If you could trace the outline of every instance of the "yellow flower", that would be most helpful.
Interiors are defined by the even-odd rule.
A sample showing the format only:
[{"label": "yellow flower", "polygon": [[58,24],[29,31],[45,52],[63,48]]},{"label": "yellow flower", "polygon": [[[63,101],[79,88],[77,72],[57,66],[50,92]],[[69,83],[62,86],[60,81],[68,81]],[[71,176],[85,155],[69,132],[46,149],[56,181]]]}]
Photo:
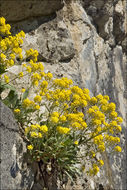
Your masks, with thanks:
[{"label": "yellow flower", "polygon": [[95,164],[93,164],[93,168],[90,169],[89,172],[90,175],[96,175],[99,171],[99,167]]},{"label": "yellow flower", "polygon": [[49,80],[52,79],[53,76],[52,73],[48,72],[50,73],[48,73],[45,75],[45,79]]},{"label": "yellow flower", "polygon": [[90,99],[90,103],[94,104],[97,103],[97,98],[93,97]]},{"label": "yellow flower", "polygon": [[84,94],[89,94],[89,89],[84,88],[83,90]]},{"label": "yellow flower", "polygon": [[19,78],[20,78],[24,76],[23,72],[21,72],[18,74]]},{"label": "yellow flower", "polygon": [[24,38],[25,37],[25,33],[22,31],[21,31],[17,34],[21,37]]},{"label": "yellow flower", "polygon": [[102,166],[104,165],[104,161],[102,160],[98,160],[98,161],[101,167]]},{"label": "yellow flower", "polygon": [[93,151],[91,151],[91,154],[93,158],[96,156],[95,152]]},{"label": "yellow flower", "polygon": [[52,117],[59,117],[59,113],[57,112],[53,112],[52,115]]},{"label": "yellow flower", "polygon": [[20,113],[20,109],[14,109],[15,114],[16,113]]},{"label": "yellow flower", "polygon": [[43,64],[39,62],[38,64],[38,68],[42,71],[44,70],[44,68]]},{"label": "yellow flower", "polygon": [[93,174],[96,175],[99,171],[99,167],[95,164],[93,164]]},{"label": "yellow flower", "polygon": [[9,83],[9,77],[6,75],[4,75],[5,82],[8,83]]},{"label": "yellow flower", "polygon": [[24,67],[26,67],[26,64],[24,63],[21,65]]},{"label": "yellow flower", "polygon": [[40,108],[40,106],[39,105],[35,105],[34,109],[35,108],[37,110],[41,109]]},{"label": "yellow flower", "polygon": [[44,132],[44,133],[48,132],[48,127],[46,125],[42,125],[41,127],[40,125],[40,131]]},{"label": "yellow flower", "polygon": [[8,60],[9,66],[13,66],[14,64],[14,63],[13,59],[9,59],[11,60]]},{"label": "yellow flower", "polygon": [[36,86],[40,85],[39,84],[38,80],[34,80],[36,81],[33,81],[33,85]]},{"label": "yellow flower", "polygon": [[104,112],[108,111],[107,110],[107,106],[103,105],[101,107],[101,111]]},{"label": "yellow flower", "polygon": [[22,88],[21,91],[23,93],[27,90],[24,88]]},{"label": "yellow flower", "polygon": [[122,130],[121,126],[117,125],[119,126],[116,126],[116,130],[120,132],[122,131]]},{"label": "yellow flower", "polygon": [[109,96],[107,95],[105,95],[102,97],[108,101],[109,100]]},{"label": "yellow flower", "polygon": [[32,145],[28,145],[27,148],[29,150],[33,150],[33,146]]},{"label": "yellow flower", "polygon": [[37,95],[34,97],[34,101],[39,103],[40,101],[41,103],[42,97],[39,95]]},{"label": "yellow flower", "polygon": [[0,55],[1,61],[5,60],[6,59],[6,55],[2,53]]},{"label": "yellow flower", "polygon": [[114,137],[114,142],[116,143],[120,143],[120,138],[118,137]]},{"label": "yellow flower", "polygon": [[38,125],[37,124],[35,125],[31,124],[33,125],[30,126],[31,130],[35,131],[34,130],[38,129]]},{"label": "yellow flower", "polygon": [[53,98],[49,95],[51,94],[46,94],[46,96],[47,100],[51,100]]},{"label": "yellow flower", "polygon": [[67,105],[69,104],[65,103],[64,103],[63,107],[64,105],[64,110],[67,110],[69,106]]},{"label": "yellow flower", "polygon": [[100,94],[95,97],[99,100],[102,100],[103,98],[104,97]]},{"label": "yellow flower", "polygon": [[117,122],[113,120],[113,121],[110,122],[109,126],[112,127],[117,126]]},{"label": "yellow flower", "polygon": [[65,122],[66,120],[66,118],[63,114],[59,119],[61,120],[59,121]]},{"label": "yellow flower", "polygon": [[23,106],[25,107],[29,107],[31,105],[31,101],[27,98],[23,100]]},{"label": "yellow flower", "polygon": [[5,18],[4,17],[0,17],[0,25],[5,25]]},{"label": "yellow flower", "polygon": [[116,120],[118,123],[122,123],[123,121],[124,120],[120,117],[117,117]]},{"label": "yellow flower", "polygon": [[75,141],[74,144],[77,145],[78,145],[78,141]]},{"label": "yellow flower", "polygon": [[31,67],[29,66],[27,66],[26,69],[27,72],[31,73]]},{"label": "yellow flower", "polygon": [[21,61],[23,59],[23,55],[20,53],[18,57]]},{"label": "yellow flower", "polygon": [[114,149],[115,151],[120,152],[122,151],[122,148],[120,146],[116,146]]},{"label": "yellow flower", "polygon": [[40,74],[43,78],[46,74],[44,72],[40,72]]},{"label": "yellow flower", "polygon": [[41,95],[39,96],[44,96],[46,94],[42,91],[41,90],[39,94]]},{"label": "yellow flower", "polygon": [[105,151],[105,145],[104,144],[100,144],[98,147],[99,150],[103,152]]},{"label": "yellow flower", "polygon": [[47,88],[48,84],[48,82],[44,80],[41,84],[42,89],[43,88]]},{"label": "yellow flower", "polygon": [[81,106],[82,104],[85,108],[87,105],[87,101],[86,100],[82,100],[81,102]]},{"label": "yellow flower", "polygon": [[100,99],[100,103],[103,105],[107,105],[108,103],[109,102],[105,99],[102,99],[101,101]]},{"label": "yellow flower", "polygon": [[51,117],[51,121],[54,123],[58,123],[59,120],[58,117]]},{"label": "yellow flower", "polygon": [[30,129],[30,127],[26,127],[25,130],[25,134],[27,135],[29,133]]},{"label": "yellow flower", "polygon": [[38,134],[35,132],[31,132],[31,137],[36,138],[38,137]]},{"label": "yellow flower", "polygon": [[92,120],[93,125],[101,125],[101,120],[95,119]]},{"label": "yellow flower", "polygon": [[37,73],[33,73],[31,78],[34,80],[41,80],[41,75],[40,75]]},{"label": "yellow flower", "polygon": [[113,111],[110,113],[110,117],[112,118],[116,118],[117,116],[117,112]]},{"label": "yellow flower", "polygon": [[108,110],[111,111],[115,111],[116,105],[112,102],[113,103],[109,103],[108,106]]},{"label": "yellow flower", "polygon": [[57,130],[60,134],[68,134],[70,132],[70,128],[68,128],[59,126],[58,125]]},{"label": "yellow flower", "polygon": [[42,135],[39,131],[38,136],[38,138],[42,138]]},{"label": "yellow flower", "polygon": [[81,124],[77,122],[74,122],[72,125],[72,127],[80,129],[82,128]]}]

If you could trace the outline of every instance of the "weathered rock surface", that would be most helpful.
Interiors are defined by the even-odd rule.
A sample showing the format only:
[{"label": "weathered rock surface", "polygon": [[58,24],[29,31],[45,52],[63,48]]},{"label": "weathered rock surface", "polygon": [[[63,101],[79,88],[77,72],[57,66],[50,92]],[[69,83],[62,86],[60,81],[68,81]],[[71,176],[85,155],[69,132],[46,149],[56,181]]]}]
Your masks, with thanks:
[{"label": "weathered rock surface", "polygon": [[8,0],[4,1],[5,0],[1,0],[0,3],[0,16],[4,16],[7,20],[8,21],[14,22],[27,19],[31,17],[37,17],[45,15],[49,15],[57,11],[63,7],[63,4],[61,0],[37,0],[23,1],[17,0],[19,1],[11,0],[12,1]]},{"label": "weathered rock surface", "polygon": [[[8,20],[15,22],[12,26],[14,33],[23,30],[26,32],[26,39],[23,48],[26,49],[31,48],[39,50],[39,61],[43,61],[46,72],[50,71],[53,72],[55,76],[59,77],[66,76],[73,79],[74,83],[80,85],[78,86],[88,88],[93,95],[97,95],[99,93],[108,94],[111,100],[117,104],[117,110],[124,120],[123,125],[123,130],[121,134],[121,145],[123,149],[122,153],[115,156],[113,156],[106,154],[104,156],[105,166],[105,170],[99,174],[95,179],[84,176],[73,188],[74,190],[81,189],[94,189],[108,189],[123,190],[127,189],[127,146],[126,114],[127,106],[127,90],[126,85],[127,77],[126,68],[127,70],[126,57],[126,32],[125,27],[126,23],[125,12],[125,0],[101,0],[103,1],[97,0],[65,0],[65,4],[62,9],[61,4],[55,5],[55,7],[51,6],[57,1],[53,0],[50,4],[45,4],[45,10],[42,15],[39,13],[40,9],[35,12],[24,13],[23,10],[15,18],[14,15],[18,13],[14,9],[10,15],[11,9],[6,11],[6,15],[9,15]],[[23,2],[26,6],[30,6],[32,1]],[[53,14],[50,14],[53,7]],[[24,16],[24,14],[29,14],[29,16]],[[16,22],[19,20],[23,20],[24,21]],[[68,189],[73,187],[67,186]],[[59,9],[56,14],[54,12]],[[36,10],[37,3],[35,7],[33,6]],[[18,9],[18,5],[16,5]]]},{"label": "weathered rock surface", "polygon": [[0,184],[0,189],[3,190],[21,190],[31,189],[34,180],[34,176],[31,170],[27,166],[27,165],[24,160],[24,154],[26,151],[25,144],[19,134],[19,129],[17,124],[11,111],[4,104],[0,102],[0,144],[1,148],[0,169],[0,177],[1,175]]}]

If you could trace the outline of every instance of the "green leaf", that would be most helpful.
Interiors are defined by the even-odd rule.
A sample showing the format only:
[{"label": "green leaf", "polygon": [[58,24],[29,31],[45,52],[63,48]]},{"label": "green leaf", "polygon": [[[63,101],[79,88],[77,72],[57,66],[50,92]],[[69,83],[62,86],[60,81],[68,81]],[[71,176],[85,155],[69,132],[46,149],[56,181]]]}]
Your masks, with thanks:
[{"label": "green leaf", "polygon": [[7,72],[3,66],[0,66],[0,75],[6,72]]},{"label": "green leaf", "polygon": [[[3,88],[0,84],[0,94],[1,96],[1,93],[6,89],[4,88]],[[1,98],[2,97],[0,97],[0,98]]]},{"label": "green leaf", "polygon": [[29,94],[29,89],[28,89],[24,92],[23,96],[23,100],[27,98]]},{"label": "green leaf", "polygon": [[1,81],[0,84],[0,88],[14,90],[12,91],[16,91],[16,88],[15,87],[10,85],[11,84],[6,84],[5,82]]},{"label": "green leaf", "polygon": [[25,112],[30,113],[34,111],[35,110],[31,108],[32,109],[27,109],[27,111]]},{"label": "green leaf", "polygon": [[10,108],[14,108],[16,104],[18,99],[18,95],[17,95],[16,91],[12,90],[11,89],[8,95],[3,101],[3,103],[10,107]]},{"label": "green leaf", "polygon": [[63,172],[70,178],[70,179],[74,184],[74,181],[71,175],[66,171]]}]

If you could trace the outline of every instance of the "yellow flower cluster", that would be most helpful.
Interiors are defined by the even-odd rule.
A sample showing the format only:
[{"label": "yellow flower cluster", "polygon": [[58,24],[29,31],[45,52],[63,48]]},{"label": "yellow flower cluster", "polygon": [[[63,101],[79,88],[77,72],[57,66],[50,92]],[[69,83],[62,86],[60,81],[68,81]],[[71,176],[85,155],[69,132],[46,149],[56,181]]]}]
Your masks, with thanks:
[{"label": "yellow flower cluster", "polygon": [[99,136],[94,137],[94,144],[97,145],[98,149],[102,152],[106,151],[105,150],[105,145],[103,141],[103,136],[101,135],[97,135]]},{"label": "yellow flower cluster", "polygon": [[67,78],[64,78],[60,79],[54,79],[54,81],[53,81],[55,86],[62,88],[69,88],[71,84],[72,86],[73,82],[73,81]]},{"label": "yellow flower cluster", "polygon": [[[26,55],[27,59],[28,57],[32,58],[33,62],[30,62],[32,66],[32,63],[37,61],[38,53],[38,51],[37,50],[29,49],[30,50],[26,50]],[[34,65],[33,64],[33,66],[34,66]]]},{"label": "yellow flower cluster", "polygon": [[[89,90],[85,88],[83,89],[74,85],[72,80],[66,77],[54,79],[52,73],[45,73],[44,70],[43,64],[37,61],[38,51],[31,49],[27,50],[24,57],[23,57],[21,45],[22,45],[25,35],[23,31],[14,36],[11,36],[10,29],[11,27],[5,23],[3,16],[0,20],[0,57],[2,68],[6,71],[7,68],[12,66],[19,61],[22,69],[20,73],[17,74],[18,79],[21,79],[27,75],[30,82],[30,88],[36,93],[34,97],[30,99],[29,92],[27,96],[28,89],[22,88],[20,100],[21,100],[21,105],[15,107],[14,112],[15,114],[25,126],[25,134],[31,143],[27,147],[27,148],[36,160],[39,159],[52,158],[60,158],[59,163],[64,157],[61,152],[65,151],[71,152],[73,158],[75,158],[78,150],[83,147],[85,147],[86,155],[91,158],[92,168],[87,172],[91,175],[96,175],[98,172],[100,167],[104,165],[103,160],[96,158],[98,152],[102,153],[109,147],[118,152],[122,151],[118,143],[120,143],[120,139],[116,134],[122,130],[120,125],[123,121],[121,117],[118,117],[116,110],[116,106],[113,102],[109,102],[109,98],[106,94],[104,96],[100,94],[94,97],[90,97]],[[5,73],[2,79],[5,83],[9,83],[10,79]],[[42,105],[46,111],[43,113]],[[65,152],[66,158],[70,156]],[[89,144],[90,150],[88,147]]]},{"label": "yellow flower cluster", "polygon": [[11,36],[11,31],[10,33],[11,26],[5,22],[5,18],[1,17],[0,18],[0,60],[1,62],[0,67],[3,72],[2,73],[3,75],[2,76],[0,72],[1,80],[5,80],[5,83],[9,83],[9,78],[8,76],[3,74],[4,72],[7,68],[12,66],[19,61],[16,60],[18,59],[16,58],[22,59],[23,57],[22,52],[22,48],[20,46],[22,45],[23,41],[22,39],[25,37],[25,33],[22,31],[14,36]]},{"label": "yellow flower cluster", "polygon": [[8,76],[6,75],[4,75],[4,79],[6,83],[10,83],[8,82],[10,81]]},{"label": "yellow flower cluster", "polygon": [[43,98],[39,95],[37,95],[34,97],[34,101],[40,103],[42,99]]},{"label": "yellow flower cluster", "polygon": [[100,166],[103,166],[104,165],[104,161],[102,160],[98,160]]},{"label": "yellow flower cluster", "polygon": [[34,104],[34,102],[27,98],[23,100],[23,107],[27,108],[28,107],[29,107]]},{"label": "yellow flower cluster", "polygon": [[99,167],[102,167],[104,165],[104,161],[102,160],[97,160],[97,161],[96,165],[95,163],[92,164],[92,168],[89,169],[88,173],[92,176],[93,174],[93,176],[97,174],[99,171]]},{"label": "yellow flower cluster", "polygon": [[120,143],[120,138],[118,137],[111,136],[107,134],[105,134],[104,137],[105,141],[111,145],[113,145],[119,143]]},{"label": "yellow flower cluster", "polygon": [[122,150],[120,146],[116,146],[114,149],[115,151],[119,152],[123,151]]},{"label": "yellow flower cluster", "polygon": [[54,123],[58,123],[59,119],[59,113],[57,112],[53,112],[51,115],[51,122]]},{"label": "yellow flower cluster", "polygon": [[[41,63],[36,63],[38,54],[38,51],[36,50],[31,49],[27,50],[25,56],[23,57],[21,45],[23,44],[23,38],[25,37],[25,33],[22,31],[17,34],[14,36],[11,35],[10,29],[11,29],[10,25],[9,25],[5,23],[5,19],[2,17],[0,17],[0,57],[1,63],[0,67],[4,70],[14,65],[14,64],[18,64],[19,60],[22,61],[26,61],[24,60],[29,59],[31,60],[27,63],[29,64],[22,64],[22,70],[19,74],[18,72],[17,75],[20,79],[21,78],[28,73],[28,74],[33,73],[33,76],[30,76],[30,80],[33,81],[33,85],[36,86],[38,86],[39,80],[41,80],[42,76],[42,72],[44,69],[43,64]],[[48,73],[47,76],[48,78],[52,78],[52,74]],[[10,81],[5,79],[5,82],[7,83]],[[25,67],[25,72],[23,68],[23,67]],[[0,78],[2,79],[2,78],[4,75]],[[37,76],[35,75],[39,75],[39,77]],[[36,72],[37,70],[37,74]]]},{"label": "yellow flower cluster", "polygon": [[57,130],[60,134],[68,134],[70,132],[70,128],[59,126],[58,125]]},{"label": "yellow flower cluster", "polygon": [[[40,79],[40,95],[36,95],[34,99],[34,103],[47,102],[47,106],[50,105],[48,108],[50,111],[49,118],[49,124],[55,126],[56,130],[59,134],[71,134],[71,131],[79,130],[87,132],[88,131],[92,131],[87,134],[83,132],[86,139],[88,138],[87,135],[90,134],[91,142],[93,142],[96,148],[95,155],[97,151],[104,152],[107,146],[113,146],[120,142],[118,137],[105,135],[107,132],[115,135],[115,131],[117,133],[121,131],[120,123],[122,122],[122,118],[117,116],[115,109],[115,103],[109,103],[109,97],[107,96],[98,95],[95,97],[90,97],[88,89],[82,89],[77,86],[71,86],[72,84],[71,80],[66,78],[52,80],[52,76],[49,72],[49,77],[46,73],[42,75],[38,73],[33,73],[32,78],[39,81]],[[84,112],[78,112],[76,108],[85,108]],[[104,165],[101,162],[100,165]],[[77,140],[73,142],[78,142]],[[95,157],[93,153],[93,158]]]},{"label": "yellow flower cluster", "polygon": [[15,114],[16,113],[20,113],[20,109],[14,109]]},{"label": "yellow flower cluster", "polygon": [[46,125],[43,125],[39,127],[40,131],[44,132],[44,133],[48,132],[48,129]]},{"label": "yellow flower cluster", "polygon": [[10,32],[11,26],[10,25],[5,23],[5,18],[4,17],[0,17],[0,36],[2,34],[3,35],[7,35],[12,34]]},{"label": "yellow flower cluster", "polygon": [[28,145],[27,148],[29,150],[33,150],[33,146],[32,145]]},{"label": "yellow flower cluster", "polygon": [[25,128],[25,135],[26,135],[30,138],[42,138],[44,135],[45,134],[48,132],[48,127],[45,125],[41,125],[41,126],[38,124],[34,124],[36,125],[32,125]]},{"label": "yellow flower cluster", "polygon": [[89,174],[92,175],[96,175],[99,171],[99,166],[98,168],[97,164],[93,164],[93,167],[89,170]]}]

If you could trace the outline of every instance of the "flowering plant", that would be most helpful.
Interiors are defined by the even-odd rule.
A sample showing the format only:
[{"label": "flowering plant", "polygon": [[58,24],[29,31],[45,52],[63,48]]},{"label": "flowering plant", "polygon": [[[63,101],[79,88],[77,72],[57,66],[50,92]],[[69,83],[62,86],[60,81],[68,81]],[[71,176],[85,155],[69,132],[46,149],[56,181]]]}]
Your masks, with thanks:
[{"label": "flowering plant", "polygon": [[[74,85],[72,80],[64,77],[55,79],[51,72],[45,73],[44,68],[42,63],[37,62],[38,51],[31,49],[26,51],[23,55],[21,46],[24,40],[22,40],[25,36],[24,32],[22,31],[15,36],[11,36],[10,29],[10,25],[5,24],[5,20],[2,16],[0,19],[0,56],[1,60],[0,65],[0,88],[1,100],[11,108],[13,109],[16,118],[21,126],[21,131],[28,143],[27,148],[32,160],[43,164],[46,174],[54,174],[56,172],[58,177],[62,180],[63,175],[66,175],[73,179],[83,170],[89,175],[95,175],[98,173],[99,169],[105,163],[102,159],[102,153],[108,150],[109,152],[114,151],[121,152],[121,147],[117,145],[120,143],[120,139],[117,135],[121,130],[122,117],[118,117],[116,110],[115,112],[116,107],[114,103],[109,101],[109,97],[106,95],[103,96],[100,94],[94,97],[90,97],[89,90],[85,88],[82,89]],[[12,82],[17,79],[21,80],[27,76],[28,84],[27,90],[24,86],[17,93],[16,87]],[[15,77],[10,80],[7,74],[8,68],[14,65],[18,64],[21,68],[21,72],[15,74]],[[10,90],[6,98],[2,98],[2,92],[7,88]],[[30,97],[30,89],[34,92],[34,97]],[[87,162],[91,163],[85,170],[85,167]],[[80,162],[80,168],[75,166]]]}]

